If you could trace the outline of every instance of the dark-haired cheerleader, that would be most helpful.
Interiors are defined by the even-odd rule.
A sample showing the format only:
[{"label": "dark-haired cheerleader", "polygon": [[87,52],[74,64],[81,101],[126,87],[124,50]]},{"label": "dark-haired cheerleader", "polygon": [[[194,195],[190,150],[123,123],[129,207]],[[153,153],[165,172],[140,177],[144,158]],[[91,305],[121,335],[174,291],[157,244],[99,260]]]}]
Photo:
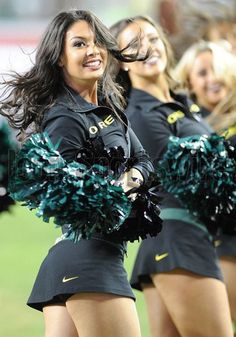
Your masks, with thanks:
[{"label": "dark-haired cheerleader", "polygon": [[[163,231],[155,238],[151,238],[143,241],[140,246],[135,263],[131,280],[131,285],[135,288],[143,291],[146,300],[152,337],[175,337],[179,336],[192,337],[233,337],[228,299],[225,286],[218,263],[212,237],[207,225],[191,212],[187,208],[174,194],[163,190],[163,200],[161,206],[161,216],[163,220]],[[160,27],[147,17],[139,16],[122,20],[112,26],[111,30],[122,48],[139,33],[141,37],[141,43],[142,53],[151,48],[149,59],[140,62],[130,63],[122,63],[118,78],[126,87],[129,98],[126,113],[131,125],[144,147],[152,158],[157,169],[166,152],[171,137],[178,137],[180,144],[180,149],[184,149],[184,137],[210,135],[212,131],[197,113],[200,109],[183,95],[177,95],[173,92],[174,84],[171,76],[172,56],[170,47]],[[173,172],[176,178],[176,183],[188,181],[192,174],[190,162],[178,161],[178,155],[172,158],[169,164],[175,168]],[[169,173],[169,167],[159,173],[164,177]],[[191,169],[186,172],[184,164]]]},{"label": "dark-haired cheerleader", "polygon": [[[69,225],[64,227],[65,234],[60,241],[51,248],[41,266],[27,305],[43,312],[45,320],[45,336],[92,337],[140,337],[140,330],[134,302],[134,297],[123,264],[123,260],[126,247],[127,233],[119,234],[111,232],[128,216],[129,201],[124,193],[146,182],[153,168],[148,156],[128,124],[127,118],[122,112],[122,98],[119,87],[114,83],[108,70],[108,65],[116,60],[133,61],[137,59],[137,53],[127,54],[121,52],[109,31],[91,12],[76,10],[60,13],[52,20],[38,48],[34,66],[25,75],[17,75],[5,85],[10,91],[2,106],[3,113],[9,119],[12,126],[20,129],[23,137],[34,126],[36,134],[32,135],[24,144],[20,152],[16,170],[18,174],[12,187],[12,192],[18,200],[25,201],[30,208],[38,208],[39,215],[44,217],[44,221],[53,216],[58,225],[66,224],[67,219]],[[99,105],[98,94],[103,98],[103,106]],[[108,234],[103,233],[103,224],[107,225]],[[133,193],[129,196],[134,199],[138,196]],[[118,204],[119,199],[127,209]],[[71,233],[76,242],[70,240]],[[90,149],[97,149],[93,155]],[[80,226],[85,230],[80,233]],[[132,234],[132,240],[136,237]]]}]

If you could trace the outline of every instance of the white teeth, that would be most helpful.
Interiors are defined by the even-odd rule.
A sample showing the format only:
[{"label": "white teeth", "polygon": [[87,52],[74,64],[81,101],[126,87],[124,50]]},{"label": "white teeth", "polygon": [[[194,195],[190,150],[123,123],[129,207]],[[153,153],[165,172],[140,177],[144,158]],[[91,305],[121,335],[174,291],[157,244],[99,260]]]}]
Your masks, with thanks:
[{"label": "white teeth", "polygon": [[151,57],[146,61],[144,62],[147,64],[156,64],[157,60],[158,62],[158,57],[157,56],[153,56]]},{"label": "white teeth", "polygon": [[208,86],[208,90],[213,91],[217,91],[221,90],[222,86],[221,84],[213,84],[215,85],[210,85]]},{"label": "white teeth", "polygon": [[99,61],[95,61],[87,62],[83,65],[90,67],[98,67],[100,65],[101,61],[97,60]]}]

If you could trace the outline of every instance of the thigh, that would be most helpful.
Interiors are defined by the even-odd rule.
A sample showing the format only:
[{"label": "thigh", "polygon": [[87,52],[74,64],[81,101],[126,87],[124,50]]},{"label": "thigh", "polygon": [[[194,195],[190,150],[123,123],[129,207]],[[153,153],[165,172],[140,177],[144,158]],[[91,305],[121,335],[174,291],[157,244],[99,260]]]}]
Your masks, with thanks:
[{"label": "thigh", "polygon": [[45,337],[56,337],[60,336],[67,337],[79,337],[75,326],[73,321],[70,316],[65,305],[48,305],[50,306],[45,306],[43,309],[44,320],[45,324]]},{"label": "thigh", "polygon": [[75,324],[80,337],[128,337],[139,337],[141,336],[138,318],[134,301],[133,299],[109,294],[91,293],[83,293],[74,295],[67,300],[66,305],[69,312]]},{"label": "thigh", "polygon": [[160,296],[156,287],[152,286],[144,286],[142,288],[147,308],[148,318],[150,327],[151,337],[180,337],[180,336],[165,305]]},{"label": "thigh", "polygon": [[222,256],[220,259],[220,265],[223,273],[227,291],[228,293],[231,311],[232,318],[235,322],[236,320],[236,257],[230,257]]},{"label": "thigh", "polygon": [[179,269],[168,273],[156,274],[152,276],[154,284],[157,288],[162,299],[174,323],[182,337],[232,337],[233,335],[229,307],[228,299],[224,283],[216,279],[212,278],[203,277],[196,274]]}]

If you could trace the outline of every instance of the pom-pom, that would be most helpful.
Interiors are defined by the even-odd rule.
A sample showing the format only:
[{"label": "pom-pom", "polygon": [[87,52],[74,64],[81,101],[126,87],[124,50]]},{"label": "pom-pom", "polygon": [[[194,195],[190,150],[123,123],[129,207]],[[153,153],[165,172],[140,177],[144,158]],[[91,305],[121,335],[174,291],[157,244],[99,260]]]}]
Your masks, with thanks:
[{"label": "pom-pom", "polygon": [[9,157],[11,153],[15,150],[16,150],[16,143],[13,139],[10,129],[6,123],[3,119],[0,119],[0,213],[4,211],[9,211],[11,206],[15,203],[14,201],[9,195],[7,191],[8,184],[9,162]]},{"label": "pom-pom", "polygon": [[164,156],[162,161],[160,161],[159,174],[163,187],[169,192],[176,196],[182,203],[186,207],[195,215],[203,219],[207,226],[207,219],[214,222],[216,226],[221,226],[220,218],[226,215],[232,214],[236,204],[236,163],[234,159],[232,146],[230,154],[225,139],[215,134],[208,136],[195,136],[183,138],[171,137],[169,142],[167,151]]},{"label": "pom-pom", "polygon": [[50,218],[54,218],[55,225],[62,226],[69,223],[69,229],[77,233],[76,237],[90,238],[93,232],[110,233],[119,228],[130,213],[131,208],[131,204],[121,187],[114,184],[115,180],[108,168],[95,164],[90,167],[75,161],[68,163],[61,156],[57,150],[59,143],[55,147],[46,134],[36,134],[26,141],[19,153],[12,169],[12,177],[10,185],[11,196],[16,200],[22,202],[31,209],[37,209],[37,216],[42,217],[45,222],[49,222]]},{"label": "pom-pom", "polygon": [[75,157],[76,161],[68,162],[63,159],[58,151],[59,144],[53,145],[47,134],[37,134],[29,138],[18,154],[12,170],[12,177],[10,185],[11,194],[14,199],[22,202],[30,209],[37,209],[36,215],[43,218],[46,223],[53,218],[56,225],[67,229],[63,237],[77,241],[80,237],[88,239],[95,233],[100,233],[119,241],[132,241],[146,238],[147,235],[154,236],[160,232],[162,221],[159,216],[160,210],[157,204],[160,200],[157,191],[157,185],[156,174],[150,175],[148,182],[134,191],[137,195],[137,199],[132,203],[117,181],[121,174],[135,163],[136,158],[126,159],[122,147],[105,148],[101,138],[96,138],[88,140],[85,145],[78,150]]},{"label": "pom-pom", "polygon": [[106,148],[101,137],[97,136],[96,137],[89,139],[85,142],[84,146],[79,148],[75,159],[77,162],[82,163],[89,167],[90,167],[94,164],[100,165],[106,167],[110,170],[112,175],[117,178],[128,168],[128,164],[130,160],[125,157],[124,151],[121,146],[116,147]]},{"label": "pom-pom", "polygon": [[135,193],[137,194],[136,199],[132,203],[132,208],[130,216],[125,220],[124,224],[120,227],[118,231],[112,233],[113,238],[123,238],[123,239],[131,242],[142,239],[145,239],[149,236],[156,236],[161,231],[162,227],[162,220],[159,216],[160,212],[159,204],[161,200],[159,193],[159,188],[160,182],[158,179],[156,174],[151,173],[146,183],[138,188],[135,188],[129,191],[128,194]]}]

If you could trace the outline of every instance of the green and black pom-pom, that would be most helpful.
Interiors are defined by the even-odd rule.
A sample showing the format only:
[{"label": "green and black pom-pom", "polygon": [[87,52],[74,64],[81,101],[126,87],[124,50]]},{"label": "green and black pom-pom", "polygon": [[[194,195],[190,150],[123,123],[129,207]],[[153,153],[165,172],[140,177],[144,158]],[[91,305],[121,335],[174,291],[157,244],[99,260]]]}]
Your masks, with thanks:
[{"label": "green and black pom-pom", "polygon": [[58,152],[59,143],[54,146],[47,134],[35,134],[28,139],[19,152],[12,167],[10,186],[11,196],[16,200],[21,202],[30,209],[37,209],[36,215],[43,218],[46,223],[53,217],[55,225],[63,227],[64,237],[77,241],[80,237],[88,239],[95,233],[100,233],[119,241],[132,241],[146,238],[148,235],[155,236],[160,232],[162,221],[159,217],[160,210],[157,204],[159,200],[156,194],[155,189],[157,184],[156,175],[150,177],[149,181],[136,191],[138,197],[133,204],[116,181],[122,173],[129,169],[135,159],[130,160],[124,157],[124,153],[121,147],[105,149],[101,139],[88,140],[83,148],[78,149],[74,161],[68,163]]},{"label": "green and black pom-pom", "polygon": [[26,141],[16,158],[12,171],[12,178],[10,184],[11,195],[15,200],[23,202],[30,209],[37,209],[37,216],[42,217],[46,223],[53,217],[56,225],[61,226],[69,223],[72,230],[77,232],[84,238],[90,238],[93,232],[110,233],[118,229],[129,215],[131,208],[131,204],[121,187],[114,184],[114,178],[106,167],[94,164],[89,167],[81,163],[75,161],[68,163],[61,156],[57,150],[58,145],[54,146],[49,137],[45,134],[36,134]]},{"label": "green and black pom-pom", "polygon": [[160,164],[158,173],[160,177],[163,187],[169,192],[176,196],[182,202],[183,206],[187,208],[195,215],[204,220],[205,224],[211,223],[211,227],[224,227],[222,219],[233,216],[236,205],[236,162],[232,154],[236,150],[226,142],[224,138],[215,134],[208,136],[195,136],[183,138],[171,137],[167,150]]}]

